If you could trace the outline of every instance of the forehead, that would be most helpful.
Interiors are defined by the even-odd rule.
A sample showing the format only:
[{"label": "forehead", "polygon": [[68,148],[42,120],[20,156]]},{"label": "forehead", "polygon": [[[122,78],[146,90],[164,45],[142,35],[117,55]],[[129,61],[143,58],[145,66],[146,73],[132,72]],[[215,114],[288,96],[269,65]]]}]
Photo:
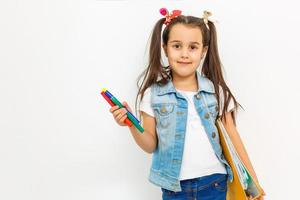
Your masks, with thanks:
[{"label": "forehead", "polygon": [[177,40],[182,42],[185,43],[197,42],[201,44],[202,42],[202,35],[201,31],[199,27],[193,27],[181,24],[177,24],[172,27],[170,32],[169,35],[169,42],[174,41],[172,40]]}]

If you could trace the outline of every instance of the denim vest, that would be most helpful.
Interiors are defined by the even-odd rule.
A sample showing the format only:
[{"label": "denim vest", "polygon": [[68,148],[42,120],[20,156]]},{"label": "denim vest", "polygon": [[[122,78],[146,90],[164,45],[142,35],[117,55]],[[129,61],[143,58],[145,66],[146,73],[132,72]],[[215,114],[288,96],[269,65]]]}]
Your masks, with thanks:
[{"label": "denim vest", "polygon": [[[188,108],[187,100],[175,89],[171,80],[166,85],[162,86],[154,83],[151,87],[151,104],[156,120],[156,130],[158,138],[158,142],[157,147],[152,156],[152,163],[148,180],[152,183],[163,188],[176,192],[181,190],[179,177],[181,166],[186,128]],[[203,125],[208,138],[219,161],[225,164],[226,169],[228,176],[228,180],[233,181],[233,176],[232,171],[228,163],[225,159],[220,144],[218,130],[215,123],[218,113],[218,106],[213,83],[207,78],[196,71],[196,75],[198,83],[199,89],[193,98],[195,107]]]}]

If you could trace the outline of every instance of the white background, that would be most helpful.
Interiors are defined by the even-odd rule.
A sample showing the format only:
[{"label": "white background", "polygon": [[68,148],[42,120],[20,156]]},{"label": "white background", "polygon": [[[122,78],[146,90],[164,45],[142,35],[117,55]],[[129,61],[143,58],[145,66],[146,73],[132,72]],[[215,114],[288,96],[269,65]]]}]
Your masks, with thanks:
[{"label": "white background", "polygon": [[147,47],[151,31],[156,21],[162,17],[159,12],[159,8],[181,9],[185,15],[201,16],[205,9],[213,13],[212,19],[219,20],[217,25],[220,56],[226,72],[225,77],[234,95],[245,109],[238,112],[238,129],[246,147],[268,200],[297,199],[299,182],[299,118],[300,85],[299,76],[299,28],[300,18],[297,1],[264,1],[254,0],[245,2],[229,0],[225,1],[193,1],[187,0],[151,1],[55,0],[8,0],[1,0],[0,5],[0,200],[62,200],[105,199],[152,200],[161,198],[160,188],[147,181],[152,156],[146,153],[136,145],[127,127],[118,127],[109,111],[110,107],[99,94],[104,86],[122,101],[127,101],[133,109],[137,90],[136,82],[138,76],[145,68],[147,61]]}]

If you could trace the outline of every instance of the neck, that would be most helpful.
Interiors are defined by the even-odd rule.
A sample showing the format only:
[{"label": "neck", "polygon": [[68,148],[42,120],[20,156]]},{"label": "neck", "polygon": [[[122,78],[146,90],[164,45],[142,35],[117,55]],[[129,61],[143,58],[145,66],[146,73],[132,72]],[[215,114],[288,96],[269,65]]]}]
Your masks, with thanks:
[{"label": "neck", "polygon": [[189,76],[183,77],[176,75],[173,72],[172,74],[173,78],[172,81],[175,88],[181,90],[186,91],[190,91],[197,92],[198,90],[198,84],[197,80],[196,73]]}]

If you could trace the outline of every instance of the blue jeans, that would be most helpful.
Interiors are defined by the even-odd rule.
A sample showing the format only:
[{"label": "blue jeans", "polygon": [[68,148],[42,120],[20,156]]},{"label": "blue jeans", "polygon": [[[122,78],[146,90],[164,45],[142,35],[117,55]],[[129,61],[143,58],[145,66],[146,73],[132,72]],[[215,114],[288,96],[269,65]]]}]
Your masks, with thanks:
[{"label": "blue jeans", "polygon": [[226,174],[214,174],[210,175],[197,178],[184,180],[180,181],[182,191],[178,192],[174,192],[163,188],[161,188],[162,192],[162,196],[163,200],[226,200],[227,186],[227,181],[228,175]]}]

